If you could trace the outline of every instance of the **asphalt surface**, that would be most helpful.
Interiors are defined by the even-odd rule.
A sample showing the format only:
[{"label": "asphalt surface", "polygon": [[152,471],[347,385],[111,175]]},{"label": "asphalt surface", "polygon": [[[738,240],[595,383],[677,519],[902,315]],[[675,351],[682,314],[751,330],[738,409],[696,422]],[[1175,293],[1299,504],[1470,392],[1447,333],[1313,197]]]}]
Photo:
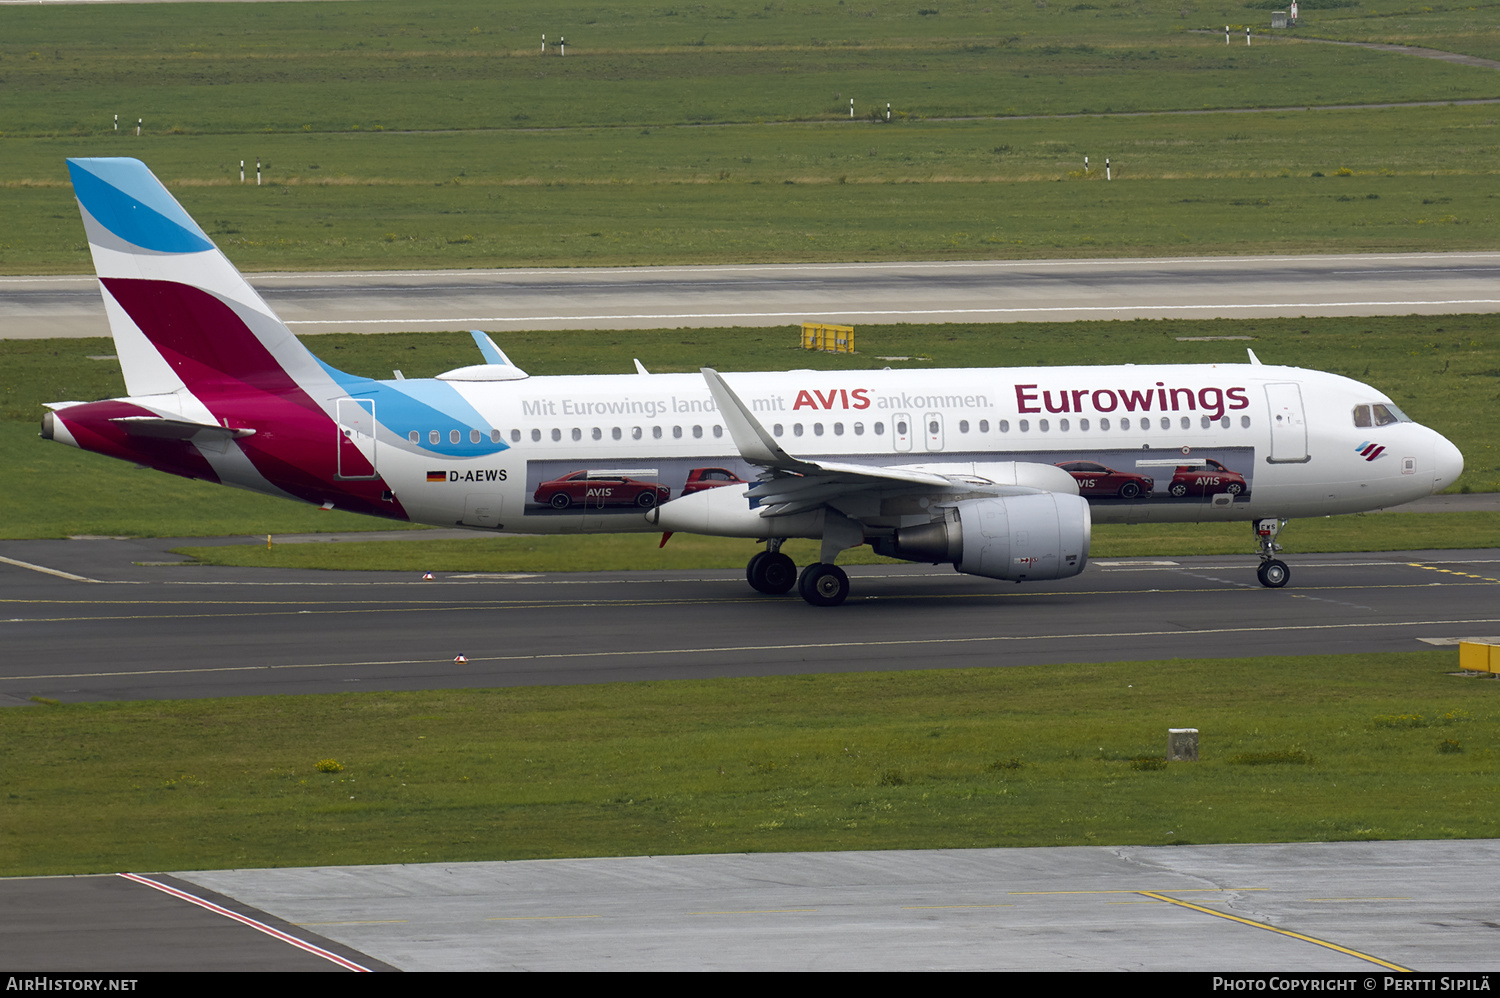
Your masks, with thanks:
[{"label": "asphalt surface", "polygon": [[995,667],[1073,662],[1415,650],[1465,637],[1500,635],[1500,550],[1428,551],[1285,556],[1293,574],[1289,588],[1269,591],[1255,583],[1253,556],[1098,560],[1076,579],[1022,586],[965,576],[941,566],[852,567],[852,596],[841,608],[813,608],[794,596],[766,597],[751,592],[739,571],[645,572],[546,575],[454,573],[423,582],[419,573],[303,571],[172,565],[171,540],[91,540],[0,542],[0,703],[21,704],[35,695],[67,701],[152,699],[366,690],[406,690],[956,667]]},{"label": "asphalt surface", "polygon": [[[1444,314],[1500,311],[1500,253],[1458,253],[1125,260],[1010,261],[281,274],[250,274],[250,281],[295,332],[550,329],[607,329],[795,324],[803,321],[860,322],[985,322],[1133,318]],[[93,276],[0,277],[0,338],[104,336],[109,332]]]},{"label": "asphalt surface", "polygon": [[901,851],[679,856],[361,867],[179,872],[169,876],[0,879],[0,966],[13,970],[137,972],[159,970],[853,970],[1166,971],[1212,973],[1339,974],[1351,990],[1391,990],[1391,975],[1404,970],[1452,975],[1500,970],[1495,934],[1493,886],[1500,841],[1478,840],[1202,846]]}]

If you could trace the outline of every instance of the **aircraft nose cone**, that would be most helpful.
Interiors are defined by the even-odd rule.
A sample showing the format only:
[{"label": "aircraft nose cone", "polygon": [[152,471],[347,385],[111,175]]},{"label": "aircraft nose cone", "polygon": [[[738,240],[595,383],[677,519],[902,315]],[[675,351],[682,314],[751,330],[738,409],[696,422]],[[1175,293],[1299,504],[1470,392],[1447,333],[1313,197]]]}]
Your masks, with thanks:
[{"label": "aircraft nose cone", "polygon": [[1463,456],[1457,447],[1444,437],[1438,436],[1434,446],[1434,482],[1432,492],[1436,494],[1454,483],[1462,473],[1464,466]]}]

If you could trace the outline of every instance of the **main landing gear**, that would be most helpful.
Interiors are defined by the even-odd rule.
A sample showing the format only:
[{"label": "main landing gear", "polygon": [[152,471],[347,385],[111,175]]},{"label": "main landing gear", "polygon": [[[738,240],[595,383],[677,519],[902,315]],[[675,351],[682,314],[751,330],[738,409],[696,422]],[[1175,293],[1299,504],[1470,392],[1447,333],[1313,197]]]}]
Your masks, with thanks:
[{"label": "main landing gear", "polygon": [[748,582],[756,591],[768,595],[784,595],[795,587],[806,602],[815,606],[835,606],[844,602],[850,592],[850,584],[847,574],[835,564],[821,563],[809,565],[799,575],[796,566],[790,557],[780,552],[781,539],[770,539],[767,543],[767,550],[759,552],[750,559],[746,572]]},{"label": "main landing gear", "polygon": [[1257,571],[1258,580],[1262,586],[1269,588],[1280,588],[1286,586],[1290,577],[1290,571],[1286,563],[1274,557],[1275,553],[1283,550],[1275,540],[1288,521],[1284,519],[1265,518],[1253,522],[1252,526],[1256,535],[1261,564]]},{"label": "main landing gear", "polygon": [[779,538],[767,541],[767,550],[759,552],[751,558],[747,566],[747,580],[753,589],[767,595],[783,595],[798,584],[797,569],[792,559],[779,551],[782,542]]}]

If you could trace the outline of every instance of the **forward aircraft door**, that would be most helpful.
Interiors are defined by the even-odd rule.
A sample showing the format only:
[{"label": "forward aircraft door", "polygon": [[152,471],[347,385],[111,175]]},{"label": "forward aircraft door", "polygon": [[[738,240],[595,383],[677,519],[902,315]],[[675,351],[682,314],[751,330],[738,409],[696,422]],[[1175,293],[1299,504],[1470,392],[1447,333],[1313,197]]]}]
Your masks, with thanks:
[{"label": "forward aircraft door", "polygon": [[1268,463],[1304,463],[1309,460],[1305,415],[1299,385],[1295,383],[1273,383],[1264,386],[1269,406],[1271,434],[1271,445]]},{"label": "forward aircraft door", "polygon": [[373,399],[337,399],[338,434],[337,443],[337,477],[341,479],[369,479],[377,477],[376,462],[376,440]]}]

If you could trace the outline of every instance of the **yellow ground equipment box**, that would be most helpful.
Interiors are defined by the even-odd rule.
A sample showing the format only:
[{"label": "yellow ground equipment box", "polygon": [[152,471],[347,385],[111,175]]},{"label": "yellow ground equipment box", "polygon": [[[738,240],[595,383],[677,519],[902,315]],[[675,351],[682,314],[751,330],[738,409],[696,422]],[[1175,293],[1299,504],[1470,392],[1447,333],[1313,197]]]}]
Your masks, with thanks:
[{"label": "yellow ground equipment box", "polygon": [[1462,641],[1459,646],[1460,650],[1460,668],[1466,671],[1500,673],[1500,644],[1471,641]]},{"label": "yellow ground equipment box", "polygon": [[803,323],[801,327],[801,344],[804,349],[831,352],[854,353],[854,328],[850,326],[815,323]]}]

